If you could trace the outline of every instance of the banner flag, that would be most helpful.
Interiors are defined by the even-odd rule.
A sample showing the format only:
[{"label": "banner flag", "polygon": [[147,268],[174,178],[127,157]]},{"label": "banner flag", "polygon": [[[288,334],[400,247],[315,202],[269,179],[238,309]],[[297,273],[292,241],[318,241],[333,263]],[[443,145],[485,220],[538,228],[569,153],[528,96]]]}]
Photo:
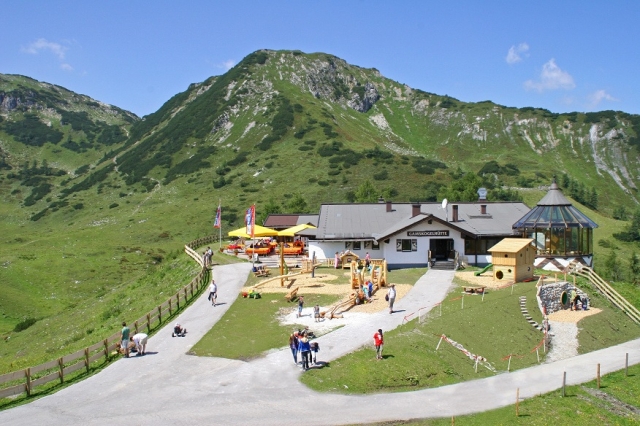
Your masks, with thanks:
[{"label": "banner flag", "polygon": [[255,205],[252,205],[248,210],[247,208],[245,218],[246,230],[246,234],[250,235],[252,239],[254,238],[255,226]]},{"label": "banner flag", "polygon": [[217,208],[213,226],[215,228],[221,228],[221,205],[219,204]]}]

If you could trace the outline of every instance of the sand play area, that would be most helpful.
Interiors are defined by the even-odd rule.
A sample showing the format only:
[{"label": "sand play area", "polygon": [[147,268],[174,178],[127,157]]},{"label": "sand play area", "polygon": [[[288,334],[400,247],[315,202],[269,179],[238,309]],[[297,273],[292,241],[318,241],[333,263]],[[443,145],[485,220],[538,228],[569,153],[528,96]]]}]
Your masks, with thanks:
[{"label": "sand play area", "polygon": [[[509,282],[494,280],[489,271],[484,274],[479,276],[475,276],[473,271],[457,271],[455,277],[472,285],[484,286],[488,289],[497,289],[510,286]],[[581,310],[577,311],[565,310],[556,312],[549,315],[548,318],[551,321],[566,322],[578,323],[582,319],[588,316],[594,315],[602,311],[600,309],[591,307],[586,311]],[[535,285],[535,282],[525,283],[528,284]]]},{"label": "sand play area", "polygon": [[[303,274],[292,277],[281,286],[280,279],[266,278],[261,281],[254,287],[243,287],[241,292],[249,292],[253,289],[261,293],[281,293],[283,297],[298,286],[298,295],[319,294],[329,294],[342,296],[336,304],[345,301],[355,292],[349,284],[350,272],[339,269],[332,272],[316,271],[314,279],[310,274]],[[302,316],[297,318],[297,304],[292,303],[290,307],[283,311],[279,321],[283,324],[294,324],[307,326],[318,335],[323,334],[333,329],[355,321],[363,320],[370,314],[388,309],[388,304],[384,299],[388,286],[375,290],[370,303],[352,306],[343,310],[336,311],[342,318],[327,319],[321,318],[319,322],[315,322],[313,316],[313,306],[305,305]],[[396,290],[396,303],[404,297],[410,290],[413,283],[394,283]],[[330,310],[335,304],[330,306],[320,306],[321,312]]]}]

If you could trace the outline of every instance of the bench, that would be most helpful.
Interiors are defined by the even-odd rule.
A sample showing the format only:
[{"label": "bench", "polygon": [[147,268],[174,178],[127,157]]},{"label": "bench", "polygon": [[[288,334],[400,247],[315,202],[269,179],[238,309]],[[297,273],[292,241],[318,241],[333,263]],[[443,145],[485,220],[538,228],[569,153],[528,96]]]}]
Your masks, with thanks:
[{"label": "bench", "polygon": [[465,293],[470,294],[484,294],[486,287],[487,286],[464,286],[463,289]]},{"label": "bench", "polygon": [[297,295],[297,293],[299,289],[299,287],[295,287],[297,288],[291,290],[290,292],[285,295],[285,299],[289,302],[291,302]]},{"label": "bench", "polygon": [[257,277],[266,277],[270,275],[270,272],[267,267],[261,267],[263,268],[259,268],[255,271],[254,272],[254,276]]}]

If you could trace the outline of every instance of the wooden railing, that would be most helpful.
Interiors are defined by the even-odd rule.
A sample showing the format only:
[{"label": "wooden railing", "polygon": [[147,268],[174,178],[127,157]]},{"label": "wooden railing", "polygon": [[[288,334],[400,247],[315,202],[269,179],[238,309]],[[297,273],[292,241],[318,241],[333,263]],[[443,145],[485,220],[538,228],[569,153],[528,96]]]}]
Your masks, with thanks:
[{"label": "wooden railing", "polygon": [[[98,361],[109,362],[114,358],[112,354],[120,338],[120,331],[103,340],[73,353],[36,366],[0,375],[0,399],[25,393],[30,397],[34,388],[57,380],[62,384],[68,375],[79,370],[86,369],[85,374],[89,373],[91,364]],[[142,331],[149,333],[166,323],[172,316],[185,307],[206,287],[209,280],[210,269],[204,268],[202,257],[193,249],[218,240],[216,235],[195,240],[185,245],[185,253],[194,259],[201,267],[200,272],[186,285],[163,303],[129,325],[133,334]]]},{"label": "wooden railing", "polygon": [[620,309],[636,323],[640,325],[640,312],[636,307],[631,304],[596,273],[594,270],[587,266],[581,264],[577,264],[568,271],[570,273],[576,276],[580,276],[588,279],[590,283],[608,299],[613,304]]}]

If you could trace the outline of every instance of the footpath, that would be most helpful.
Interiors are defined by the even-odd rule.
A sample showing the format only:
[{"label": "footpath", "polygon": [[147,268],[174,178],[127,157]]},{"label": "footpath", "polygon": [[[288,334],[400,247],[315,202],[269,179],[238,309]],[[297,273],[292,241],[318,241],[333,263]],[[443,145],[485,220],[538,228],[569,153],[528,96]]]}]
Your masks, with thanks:
[{"label": "footpath", "polygon": [[[0,413],[0,424],[23,425],[116,424],[155,425],[208,424],[231,425],[328,425],[359,424],[418,418],[447,417],[479,412],[514,404],[516,389],[520,387],[520,397],[526,398],[561,388],[563,373],[567,372],[567,384],[581,383],[594,379],[596,364],[600,363],[602,375],[624,367],[624,354],[629,353],[629,365],[640,363],[640,339],[595,352],[484,379],[420,391],[360,396],[318,393],[307,388],[297,380],[302,370],[295,366],[283,335],[283,348],[251,362],[190,356],[186,353],[221,317],[236,298],[252,266],[245,263],[214,267],[213,273],[219,288],[218,307],[212,307],[204,294],[176,320],[190,330],[186,338],[171,338],[171,323],[149,339],[147,356],[119,360],[92,377],[44,398]],[[330,361],[370,343],[376,329],[390,330],[402,323],[404,316],[442,301],[452,284],[453,272],[430,270],[421,278],[407,295],[396,303],[394,315],[384,311],[354,321],[337,330],[318,338],[321,349],[317,360]]]}]

